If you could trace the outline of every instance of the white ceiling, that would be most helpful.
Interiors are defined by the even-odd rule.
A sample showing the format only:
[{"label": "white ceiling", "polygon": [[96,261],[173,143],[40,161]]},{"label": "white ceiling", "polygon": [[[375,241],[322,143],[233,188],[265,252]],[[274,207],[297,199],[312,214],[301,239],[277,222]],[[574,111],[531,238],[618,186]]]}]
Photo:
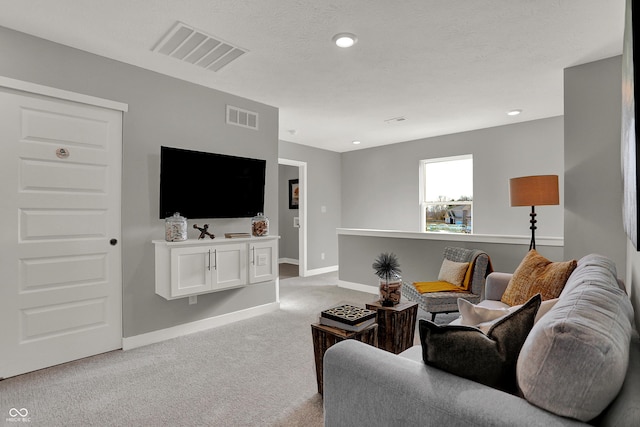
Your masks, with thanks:
[{"label": "white ceiling", "polygon": [[[280,110],[280,139],[341,152],[457,132],[563,115],[563,68],[621,54],[625,0],[221,0],[0,0],[0,25],[276,107]],[[217,73],[151,51],[158,41],[167,33],[177,20],[249,51]],[[358,43],[348,50],[332,45],[333,34],[350,31],[358,36]],[[523,114],[511,118],[504,113],[512,109],[523,109]],[[385,123],[385,119],[405,117],[401,122]],[[355,147],[352,140],[363,142]]]}]

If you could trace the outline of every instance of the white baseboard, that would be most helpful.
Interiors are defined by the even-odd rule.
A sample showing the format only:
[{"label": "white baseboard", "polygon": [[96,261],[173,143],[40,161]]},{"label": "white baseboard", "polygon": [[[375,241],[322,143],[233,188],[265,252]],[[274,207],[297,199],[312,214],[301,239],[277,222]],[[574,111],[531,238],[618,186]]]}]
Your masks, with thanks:
[{"label": "white baseboard", "polygon": [[338,265],[334,265],[336,266],[332,266],[315,269],[304,272],[304,277],[314,276],[317,275],[338,271],[339,267]]},{"label": "white baseboard", "polygon": [[278,263],[285,263],[290,264],[299,265],[299,260],[295,259],[287,258],[279,258]]},{"label": "white baseboard", "polygon": [[123,350],[128,350],[174,338],[202,331],[246,319],[278,310],[280,305],[279,302],[275,302],[230,313],[176,326],[135,336],[123,338]]},{"label": "white baseboard", "polygon": [[339,280],[338,283],[338,287],[346,288],[348,289],[365,292],[378,295],[379,293],[379,288],[377,287],[362,284],[358,283],[350,282]]}]

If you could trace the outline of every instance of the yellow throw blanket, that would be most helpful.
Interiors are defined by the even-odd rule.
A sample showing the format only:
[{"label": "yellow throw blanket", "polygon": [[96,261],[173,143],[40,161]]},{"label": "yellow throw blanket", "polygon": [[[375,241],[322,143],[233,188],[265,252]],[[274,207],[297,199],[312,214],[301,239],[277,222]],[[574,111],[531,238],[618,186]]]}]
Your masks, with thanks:
[{"label": "yellow throw blanket", "polygon": [[414,282],[413,284],[417,290],[421,293],[438,292],[466,292],[468,291],[461,286],[458,286],[448,282],[442,281],[436,281],[432,282]]}]

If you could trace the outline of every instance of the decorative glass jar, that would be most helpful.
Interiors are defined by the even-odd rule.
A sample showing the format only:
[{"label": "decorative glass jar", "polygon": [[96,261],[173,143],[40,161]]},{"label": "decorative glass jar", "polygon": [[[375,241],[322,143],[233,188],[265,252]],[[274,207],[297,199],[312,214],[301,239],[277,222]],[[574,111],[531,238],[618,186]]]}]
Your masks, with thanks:
[{"label": "decorative glass jar", "polygon": [[261,212],[252,218],[251,225],[252,234],[254,237],[269,236],[269,219]]},{"label": "decorative glass jar", "polygon": [[177,212],[174,215],[165,219],[165,240],[170,242],[179,241],[183,241],[187,240],[187,218],[183,217]]},{"label": "decorative glass jar", "polygon": [[401,297],[402,280],[401,276],[396,274],[391,277],[387,278],[382,278],[379,280],[380,302],[382,306],[387,307],[391,307],[400,303]]}]

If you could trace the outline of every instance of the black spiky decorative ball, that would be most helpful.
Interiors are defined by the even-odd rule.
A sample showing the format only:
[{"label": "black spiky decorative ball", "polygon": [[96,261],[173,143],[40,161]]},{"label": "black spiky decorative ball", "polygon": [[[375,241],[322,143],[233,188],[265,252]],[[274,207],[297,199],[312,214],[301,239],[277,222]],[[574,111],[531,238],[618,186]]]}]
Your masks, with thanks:
[{"label": "black spiky decorative ball", "polygon": [[372,266],[375,271],[375,274],[381,279],[389,280],[400,276],[401,271],[399,267],[400,267],[398,260],[395,254],[391,253],[381,253],[376,259]]}]

